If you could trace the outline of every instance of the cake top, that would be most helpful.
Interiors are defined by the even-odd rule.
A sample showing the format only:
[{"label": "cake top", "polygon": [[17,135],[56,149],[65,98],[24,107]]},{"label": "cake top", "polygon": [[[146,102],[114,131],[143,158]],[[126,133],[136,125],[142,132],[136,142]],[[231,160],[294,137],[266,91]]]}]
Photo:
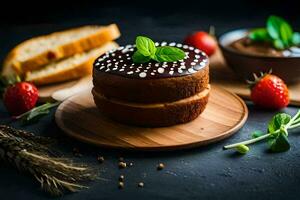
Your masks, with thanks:
[{"label": "cake top", "polygon": [[146,63],[134,63],[132,59],[132,55],[136,50],[136,45],[129,45],[125,46],[112,50],[101,56],[95,60],[94,65],[95,69],[101,72],[117,75],[129,78],[148,79],[162,78],[166,78],[182,76],[190,75],[195,73],[204,68],[208,63],[208,58],[206,54],[198,49],[190,46],[172,42],[172,43],[163,42],[159,43],[155,42],[155,47],[163,46],[167,46],[176,47],[181,49],[185,52],[185,56],[183,60],[172,62],[157,62],[152,60]]}]

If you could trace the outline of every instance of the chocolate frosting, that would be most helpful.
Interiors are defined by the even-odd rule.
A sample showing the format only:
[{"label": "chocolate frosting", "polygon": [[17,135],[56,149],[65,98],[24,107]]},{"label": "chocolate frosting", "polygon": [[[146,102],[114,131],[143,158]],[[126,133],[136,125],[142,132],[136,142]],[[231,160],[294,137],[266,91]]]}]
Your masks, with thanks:
[{"label": "chocolate frosting", "polygon": [[141,64],[133,63],[132,56],[136,49],[135,45],[129,45],[112,50],[101,56],[95,60],[94,65],[95,69],[105,73],[122,76],[128,78],[148,79],[176,77],[189,75],[197,72],[203,68],[208,64],[208,58],[206,54],[198,49],[187,45],[177,44],[173,42],[168,44],[166,41],[161,43],[155,43],[156,46],[174,46],[179,48],[185,51],[186,55],[184,59],[179,61],[173,62],[164,62],[160,63],[152,60],[149,62]]}]

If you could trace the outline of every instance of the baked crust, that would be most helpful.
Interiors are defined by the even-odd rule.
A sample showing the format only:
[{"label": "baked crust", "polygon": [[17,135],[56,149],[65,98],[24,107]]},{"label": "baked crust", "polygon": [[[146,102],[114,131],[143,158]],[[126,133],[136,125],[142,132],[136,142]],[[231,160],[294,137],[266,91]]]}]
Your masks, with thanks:
[{"label": "baked crust", "polygon": [[92,91],[94,98],[95,103],[100,111],[107,116],[119,122],[129,124],[141,126],[151,127],[155,127],[168,126],[188,122],[198,117],[204,110],[207,104],[209,95],[210,86],[208,85],[206,89],[199,93],[194,96],[174,102],[169,103],[151,104],[134,104],[130,102],[126,103],[126,102],[107,98],[94,90]]},{"label": "baked crust", "polygon": [[74,65],[74,67],[63,70],[56,72],[50,73],[46,75],[34,78],[35,79],[28,79],[28,78],[32,72],[27,72],[25,78],[26,82],[27,81],[33,82],[36,85],[43,85],[52,83],[56,83],[60,82],[67,81],[83,77],[92,73],[93,63],[97,56],[104,53],[107,51],[118,47],[118,44],[114,42],[109,42],[107,43],[101,47],[101,52],[96,56],[93,56],[84,62],[77,64]]},{"label": "baked crust", "polygon": [[[100,46],[107,42],[111,41],[118,38],[120,34],[119,30],[116,24],[112,24],[105,27],[97,32],[86,37],[63,45],[57,48],[44,51],[40,54],[33,57],[22,62],[15,60],[16,56],[19,54],[19,50],[24,44],[29,43],[37,38],[30,39],[22,43],[17,46],[12,50],[10,52],[4,62],[2,73],[3,75],[7,75],[13,71],[18,74],[22,76],[25,72],[36,70],[51,62],[83,52]],[[73,29],[66,31],[78,31],[81,27]],[[41,36],[39,38],[43,37],[46,39],[49,35]],[[60,34],[62,32],[57,32],[50,35]]]},{"label": "baked crust", "polygon": [[146,103],[165,102],[170,102],[189,97],[194,95],[200,92],[206,88],[209,82],[209,68],[207,64],[204,68],[197,72],[193,74],[177,77],[154,79],[133,79],[107,73],[104,73],[94,68],[93,75],[93,82],[95,90],[109,98],[116,98],[122,100],[134,102]]}]

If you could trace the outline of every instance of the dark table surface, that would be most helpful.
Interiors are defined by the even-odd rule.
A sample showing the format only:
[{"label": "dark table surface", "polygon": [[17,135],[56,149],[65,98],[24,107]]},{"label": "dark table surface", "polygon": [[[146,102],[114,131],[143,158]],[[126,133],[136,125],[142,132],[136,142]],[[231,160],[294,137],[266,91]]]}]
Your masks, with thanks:
[{"label": "dark table surface", "polygon": [[[299,134],[295,132],[289,136],[291,143],[291,150],[284,153],[273,154],[266,152],[266,143],[261,143],[251,146],[251,150],[247,155],[241,156],[229,151],[222,151],[223,145],[249,138],[250,131],[259,130],[265,130],[267,123],[276,112],[261,110],[248,103],[249,117],[245,125],[240,131],[230,138],[212,145],[195,149],[166,152],[127,152],[119,150],[102,149],[78,142],[64,135],[54,122],[54,111],[38,123],[33,125],[23,127],[18,123],[12,123],[16,127],[32,131],[37,134],[54,137],[58,137],[60,142],[54,147],[67,156],[73,156],[72,149],[76,146],[84,156],[75,159],[97,168],[100,172],[101,179],[90,183],[90,188],[77,193],[66,195],[61,199],[177,199],[299,199],[300,192],[299,188],[300,182],[300,152],[298,148],[300,144]],[[18,43],[33,36],[84,24],[107,24],[115,21],[120,27],[123,36],[117,41],[121,44],[133,43],[136,34],[144,34],[156,40],[164,40],[181,41],[186,34],[194,30],[207,29],[210,24],[215,26],[218,34],[234,28],[260,26],[269,13],[258,13],[248,21],[247,12],[242,19],[232,16],[225,17],[220,16],[191,14],[187,12],[162,14],[156,14],[148,10],[144,12],[138,11],[133,8],[116,8],[112,7],[96,12],[97,8],[91,8],[88,15],[81,17],[76,17],[76,13],[68,12],[68,17],[63,18],[66,14],[50,18],[49,23],[29,24],[2,24],[0,31],[0,59],[4,57],[8,50]],[[0,199],[44,199],[51,198],[42,192],[34,179],[18,172],[12,167],[0,164]],[[118,169],[118,159],[121,155],[126,161],[133,162],[134,166],[122,170]],[[118,178],[120,174],[125,174],[125,187],[122,191],[118,189]],[[8,116],[1,102],[0,107],[0,120]],[[106,158],[104,164],[99,164],[96,159],[97,155],[102,155]],[[298,108],[290,107],[282,110],[290,114],[294,114]],[[156,171],[156,165],[160,162],[164,163],[166,167],[161,171]],[[141,181],[145,183],[145,188],[138,188],[137,184]]]}]

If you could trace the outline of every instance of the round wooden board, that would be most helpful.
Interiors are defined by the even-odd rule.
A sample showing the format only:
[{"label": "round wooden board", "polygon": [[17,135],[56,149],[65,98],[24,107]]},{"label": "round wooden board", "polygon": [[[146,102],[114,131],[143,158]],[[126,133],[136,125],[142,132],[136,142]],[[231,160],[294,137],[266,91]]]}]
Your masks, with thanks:
[{"label": "round wooden board", "polygon": [[209,102],[204,112],[196,119],[189,123],[177,125],[169,127],[155,128],[147,128],[131,126],[115,122],[103,116],[97,109],[94,103],[91,93],[87,91],[76,95],[68,99],[61,104],[56,111],[55,118],[58,125],[63,131],[69,135],[82,141],[105,147],[119,148],[141,150],[173,150],[183,148],[189,148],[204,145],[221,140],[231,135],[240,129],[246,121],[248,114],[248,110],[244,102],[236,95],[218,87],[212,86]]}]

